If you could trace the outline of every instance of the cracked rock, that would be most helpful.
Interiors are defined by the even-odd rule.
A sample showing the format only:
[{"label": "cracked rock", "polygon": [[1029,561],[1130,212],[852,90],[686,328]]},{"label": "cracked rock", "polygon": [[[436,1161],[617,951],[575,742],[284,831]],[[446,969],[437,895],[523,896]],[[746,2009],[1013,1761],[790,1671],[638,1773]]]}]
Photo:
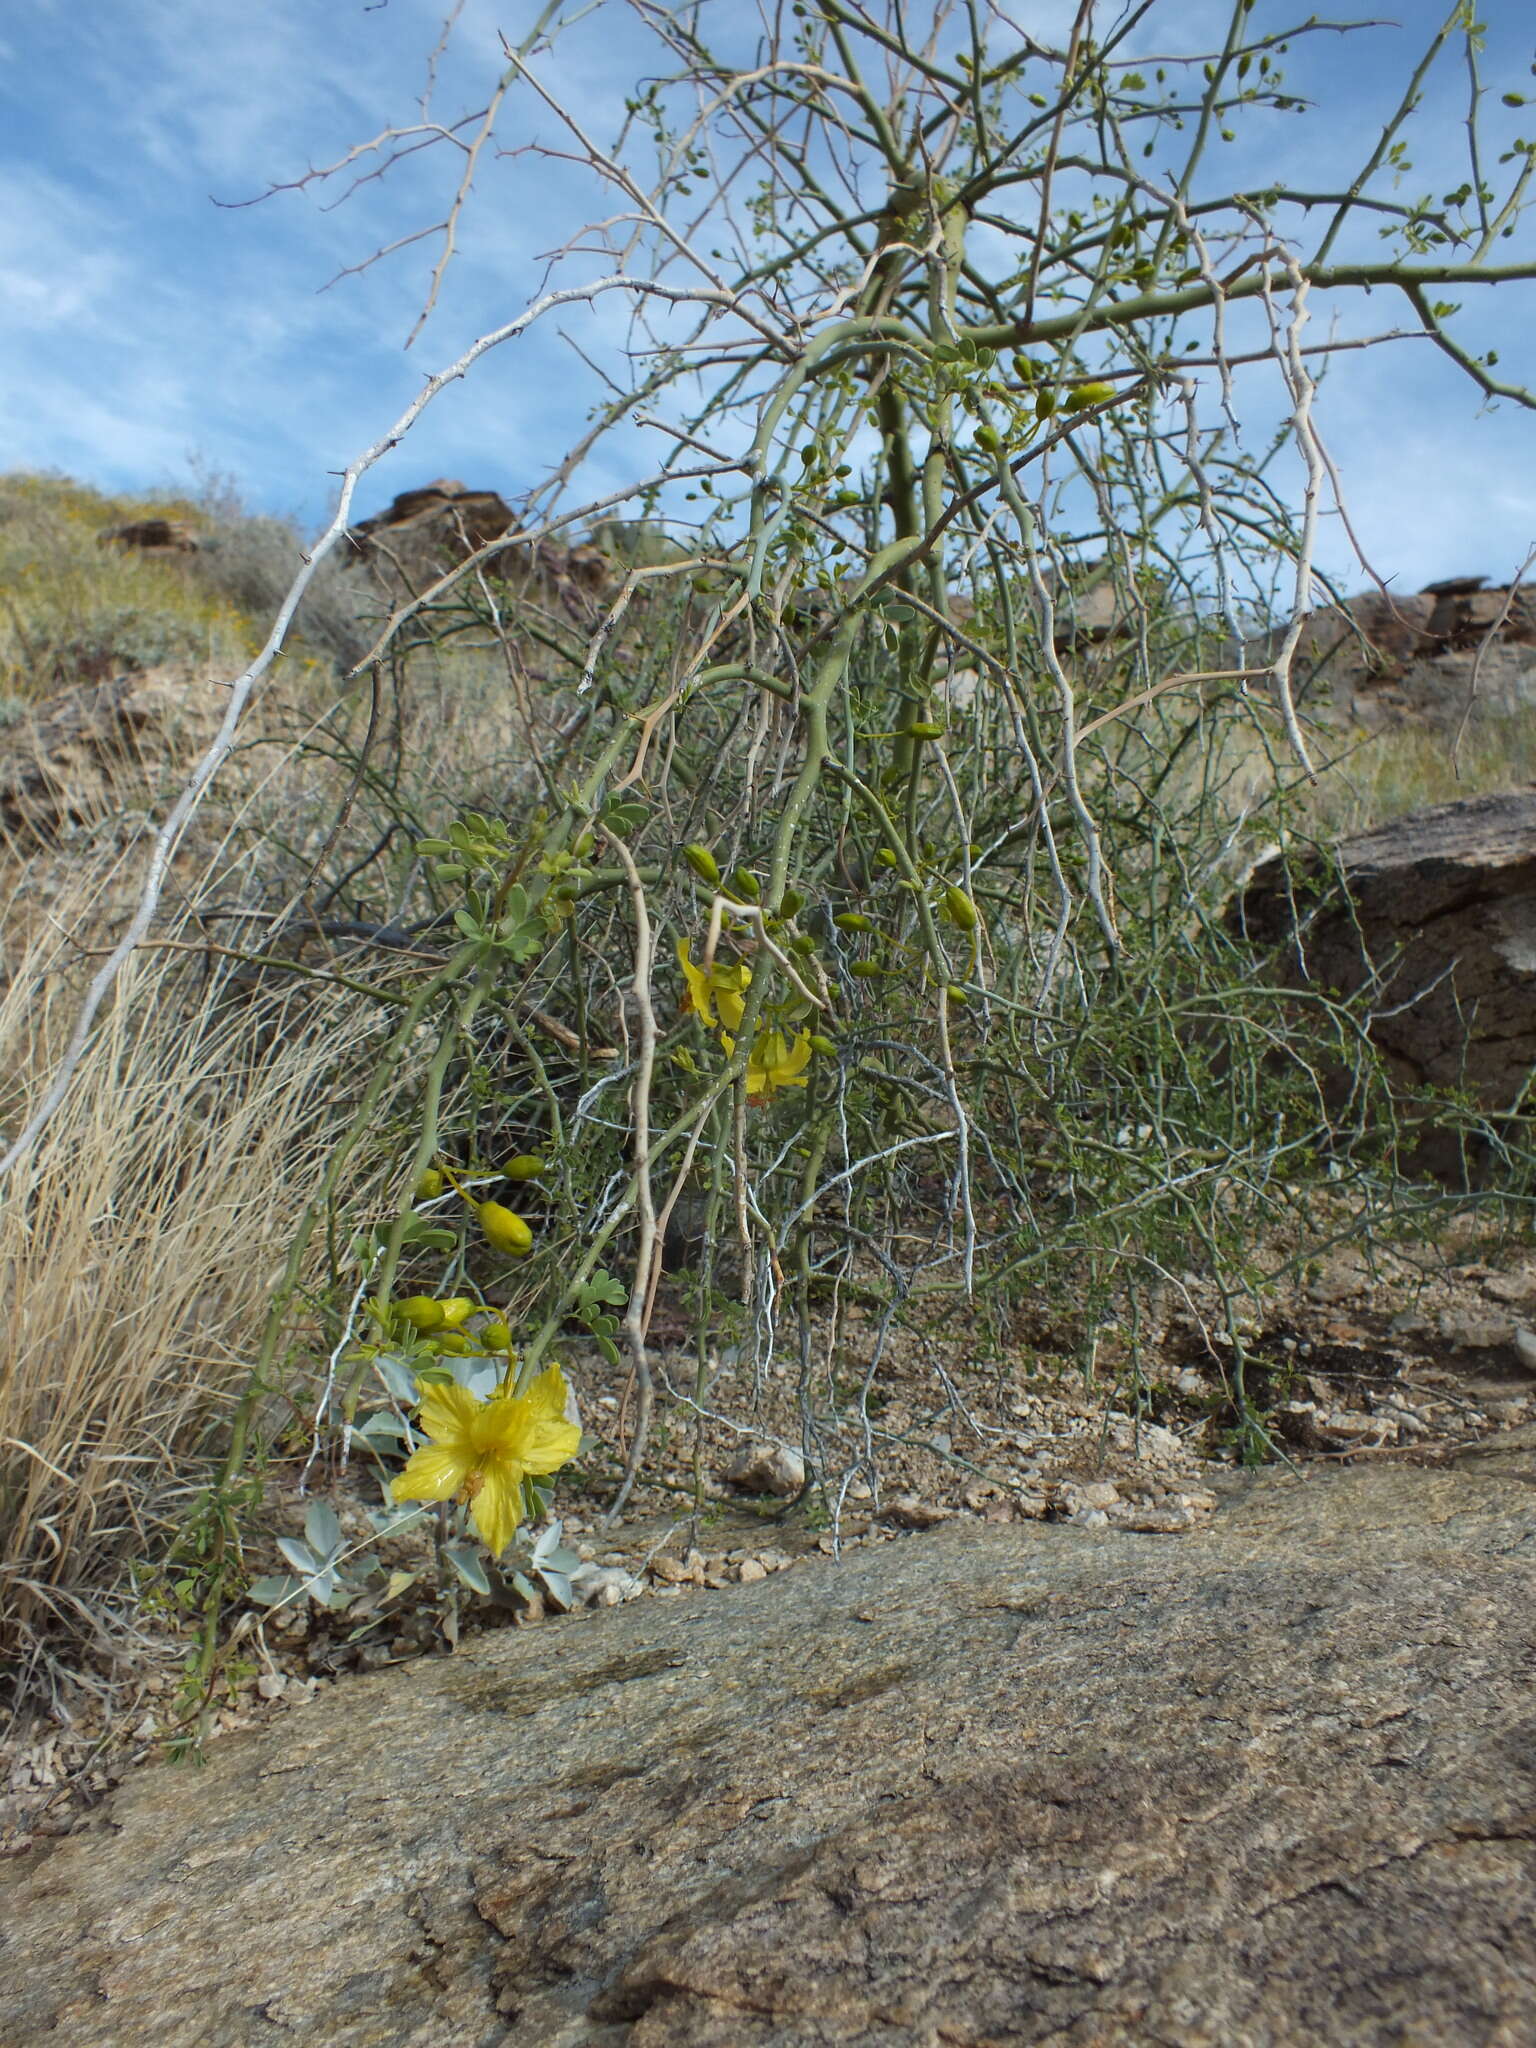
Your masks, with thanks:
[{"label": "cracked rock", "polygon": [[1167,1545],[1121,1528],[963,1520],[692,1601],[633,1601],[580,1625],[486,1633],[458,1650],[328,1687],[297,1719],[230,1735],[200,1771],[145,1768],[111,1796],[107,1826],[48,1842],[0,1866],[0,2040],[162,2048],[411,2048],[526,2041],[564,2048],[931,2048],[934,2042],[1359,2048],[1378,2042],[1513,2045],[1536,2039],[1536,1767],[1529,1676],[1536,1655],[1535,1428],[1437,1464],[1231,1474],[1218,1513]]}]

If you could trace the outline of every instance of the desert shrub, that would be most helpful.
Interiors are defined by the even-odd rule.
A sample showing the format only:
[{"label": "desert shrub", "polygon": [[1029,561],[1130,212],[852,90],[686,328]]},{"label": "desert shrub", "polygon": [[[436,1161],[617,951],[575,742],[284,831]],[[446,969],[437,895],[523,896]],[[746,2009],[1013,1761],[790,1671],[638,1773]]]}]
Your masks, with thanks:
[{"label": "desert shrub", "polygon": [[[303,537],[293,523],[225,507],[208,547],[196,557],[197,582],[243,615],[265,621],[274,616],[293,581],[301,559]],[[331,556],[308,587],[294,623],[300,642],[344,672],[361,659],[373,642],[381,606],[363,575]]]},{"label": "desert shrub", "polygon": [[[631,1370],[638,1416],[617,1506],[640,1471],[659,1385],[650,1335],[668,1221],[692,1208],[691,1385],[660,1388],[685,1420],[703,1411],[722,1338],[739,1350],[745,1399],[777,1363],[794,1369],[807,1465],[829,1501],[881,1462],[874,1407],[887,1332],[920,1302],[981,1303],[1003,1320],[1041,1289],[1073,1300],[1086,1330],[1148,1276],[1208,1278],[1224,1300],[1240,1450],[1265,1455],[1267,1420],[1244,1389],[1240,1339],[1266,1281],[1257,1238],[1342,1181],[1370,1205],[1397,1184],[1394,1127],[1359,1012],[1276,989],[1220,916],[1232,877],[1262,838],[1287,834],[1323,743],[1290,681],[1290,638],[1313,601],[1317,511],[1331,472],[1313,422],[1321,292],[1396,292],[1487,395],[1528,400],[1448,332],[1458,292],[1532,271],[1491,260],[1524,204],[1536,147],[1509,132],[1501,199],[1472,183],[1433,206],[1394,185],[1416,89],[1327,196],[1227,187],[1213,165],[1229,125],[1299,110],[1247,0],[1231,7],[1220,48],[1137,67],[1130,20],[1088,5],[1061,50],[969,13],[809,1],[747,45],[694,10],[635,9],[655,52],[611,150],[533,142],[587,173],[597,196],[553,265],[569,303],[625,295],[633,350],[602,368],[589,432],[526,501],[528,546],[628,534],[592,619],[531,594],[486,554],[401,614],[385,662],[307,728],[298,758],[333,770],[331,811],[306,799],[261,821],[284,910],[258,974],[315,974],[307,932],[377,1020],[368,1086],[339,1093],[340,1130],[297,1221],[218,1480],[226,1502],[250,1459],[308,1402],[320,1436],[349,1444],[371,1400],[430,1417],[455,1403],[493,1435],[575,1325]],[[1273,378],[1304,485],[1295,514],[1237,424],[1242,372]],[[851,1287],[877,1310],[850,1379],[820,1307]],[[639,421],[660,451],[619,500],[611,429]],[[206,1658],[240,1577],[226,1543],[203,1575]],[[485,1475],[454,1452],[444,1515],[474,1515]],[[265,530],[229,561],[254,590],[285,545]],[[487,122],[529,82],[521,58],[490,98]],[[520,335],[550,300],[476,348]],[[451,255],[467,185],[441,230]],[[1476,33],[1458,13],[1434,46]]]}]

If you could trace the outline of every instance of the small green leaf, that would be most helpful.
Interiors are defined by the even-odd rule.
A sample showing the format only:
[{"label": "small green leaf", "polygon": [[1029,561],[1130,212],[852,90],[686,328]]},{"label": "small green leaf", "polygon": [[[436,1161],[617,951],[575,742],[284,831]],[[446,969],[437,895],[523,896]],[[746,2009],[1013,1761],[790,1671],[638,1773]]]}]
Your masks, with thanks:
[{"label": "small green leaf", "polygon": [[248,1589],[248,1597],[259,1604],[269,1606],[284,1604],[296,1597],[302,1589],[304,1580],[288,1574],[263,1576],[254,1581]]},{"label": "small green leaf", "polygon": [[444,1548],[444,1556],[462,1583],[475,1593],[488,1597],[491,1592],[491,1585],[483,1560],[477,1551],[466,1545],[449,1545]]},{"label": "small green leaf", "polygon": [[563,1572],[549,1568],[538,1573],[546,1594],[552,1604],[564,1611],[569,1611],[574,1604],[574,1593],[569,1577]]}]

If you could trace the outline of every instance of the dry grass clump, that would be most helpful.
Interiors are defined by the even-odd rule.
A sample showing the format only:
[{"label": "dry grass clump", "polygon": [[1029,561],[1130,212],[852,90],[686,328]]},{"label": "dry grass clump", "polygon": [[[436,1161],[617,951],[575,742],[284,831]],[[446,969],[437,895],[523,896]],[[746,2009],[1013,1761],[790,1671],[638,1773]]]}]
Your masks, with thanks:
[{"label": "dry grass clump", "polygon": [[1327,842],[1384,826],[1420,810],[1476,796],[1536,787],[1536,718],[1475,710],[1461,739],[1424,724],[1389,724],[1370,732],[1331,721],[1310,730],[1317,779],[1309,781],[1291,757],[1266,703],[1226,706],[1214,717],[1207,708],[1200,746],[1189,744],[1191,730],[1202,713],[1194,693],[1129,720],[1111,737],[1112,789],[1146,794],[1166,818],[1199,822],[1197,842],[1210,876],[1229,884],[1261,852],[1272,850],[1280,826],[1303,839]]},{"label": "dry grass clump", "polygon": [[1536,784],[1536,719],[1529,714],[1499,715],[1476,712],[1457,747],[1453,736],[1426,726],[1403,725],[1351,738],[1336,749],[1338,757],[1325,774],[1311,806],[1310,823],[1319,837],[1343,836],[1377,827],[1422,809],[1481,794],[1520,790]]},{"label": "dry grass clump", "polygon": [[[130,1566],[163,1558],[167,1535],[222,1451],[228,1407],[246,1378],[271,1279],[348,1109],[345,1070],[367,1035],[366,1009],[342,992],[306,989],[301,1009],[281,995],[243,993],[196,961],[163,954],[137,966],[102,1025],[68,1099],[0,1204],[0,1260],[9,1312],[0,1325],[0,1658],[21,1676],[59,1634],[120,1642]],[[8,960],[9,982],[0,1003],[0,1128],[12,1128],[51,1070],[72,1021],[79,984],[78,955],[58,929],[88,930],[107,874],[80,875],[74,901],[57,905],[58,923]]]}]

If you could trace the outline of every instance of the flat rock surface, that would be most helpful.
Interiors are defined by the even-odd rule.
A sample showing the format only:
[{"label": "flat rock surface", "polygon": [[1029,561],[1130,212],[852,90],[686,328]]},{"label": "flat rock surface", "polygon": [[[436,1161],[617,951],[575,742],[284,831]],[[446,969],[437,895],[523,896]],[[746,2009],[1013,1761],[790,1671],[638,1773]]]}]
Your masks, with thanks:
[{"label": "flat rock surface", "polygon": [[117,1795],[110,1829],[74,1836],[0,1870],[0,2040],[31,2044],[412,2044],[752,2048],[757,2044],[1230,2048],[1319,2043],[1526,2044],[1536,2038],[1536,1440],[1520,1431],[1439,1470],[1391,1466],[1234,1479],[1213,1522],[1176,1542],[1112,1529],[965,1522],[705,1598],[639,1602],[585,1622],[483,1637],[458,1655],[352,1680],[266,1730],[217,1745],[206,1768],[146,1770]]}]

